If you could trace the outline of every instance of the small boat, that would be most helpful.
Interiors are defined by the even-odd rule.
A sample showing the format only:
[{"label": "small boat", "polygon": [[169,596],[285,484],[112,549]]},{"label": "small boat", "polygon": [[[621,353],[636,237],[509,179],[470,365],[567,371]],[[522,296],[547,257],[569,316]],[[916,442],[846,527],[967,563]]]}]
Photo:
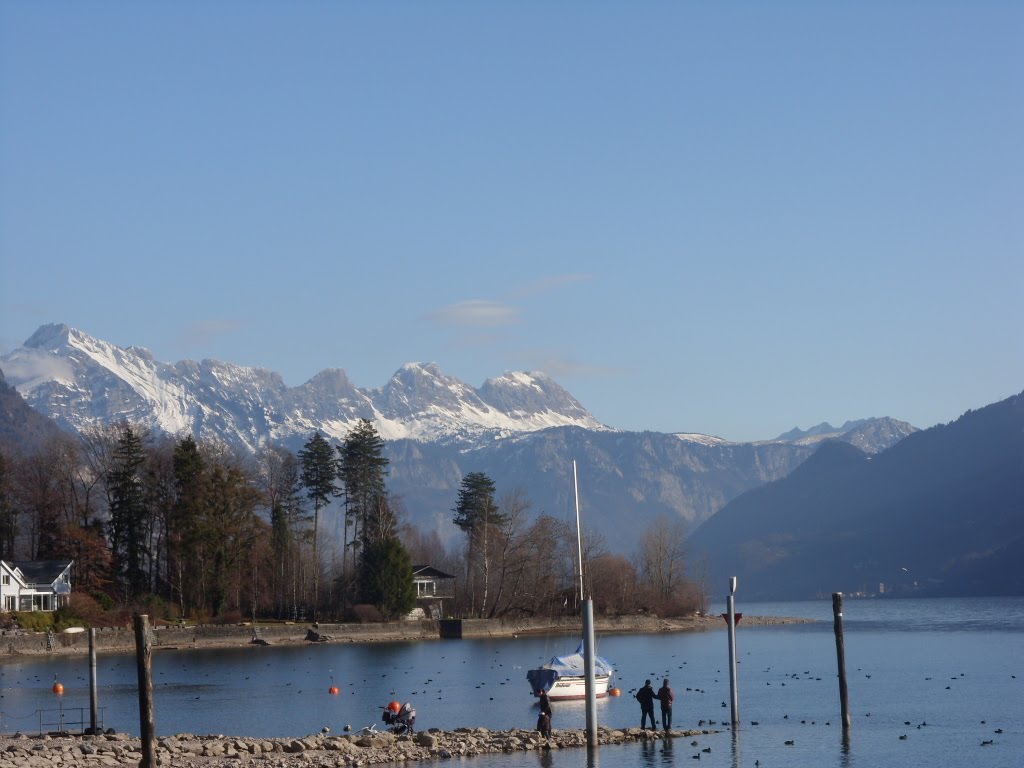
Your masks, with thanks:
[{"label": "small boat", "polygon": [[[528,671],[527,679],[535,696],[539,696],[542,691],[547,691],[550,700],[584,699],[586,695],[586,683],[582,642],[576,652],[565,656],[555,656],[542,666]],[[595,683],[595,693],[597,698],[606,697],[611,676],[614,671],[612,665],[601,657],[595,656],[594,661]]]}]

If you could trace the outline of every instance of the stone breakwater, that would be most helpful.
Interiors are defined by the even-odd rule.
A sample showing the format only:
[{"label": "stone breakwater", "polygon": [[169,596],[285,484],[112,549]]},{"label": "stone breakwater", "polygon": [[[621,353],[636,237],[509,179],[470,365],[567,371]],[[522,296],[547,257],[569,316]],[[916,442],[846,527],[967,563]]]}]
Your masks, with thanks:
[{"label": "stone breakwater", "polygon": [[[433,760],[498,753],[555,750],[587,746],[583,730],[556,730],[548,740],[535,731],[521,730],[492,731],[485,728],[461,728],[448,732],[435,729],[409,735],[395,735],[383,732],[364,735],[323,733],[301,738],[269,739],[179,735],[157,739],[157,761],[160,766],[176,768],[213,768],[217,766],[256,766],[263,768],[309,768]],[[63,766],[138,766],[142,758],[140,739],[123,734],[78,737],[62,735],[0,737],[0,768],[57,768]],[[670,738],[699,736],[718,732],[705,730],[645,731],[633,728],[620,730],[599,728],[599,744],[616,745]]]}]

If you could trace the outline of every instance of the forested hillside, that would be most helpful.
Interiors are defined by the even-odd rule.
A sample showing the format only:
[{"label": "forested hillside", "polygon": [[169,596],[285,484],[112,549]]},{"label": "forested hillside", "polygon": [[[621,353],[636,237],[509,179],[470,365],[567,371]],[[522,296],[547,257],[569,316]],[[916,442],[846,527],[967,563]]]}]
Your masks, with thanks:
[{"label": "forested hillside", "polygon": [[740,496],[700,527],[688,541],[692,556],[708,556],[714,584],[724,584],[727,576],[738,575],[746,599],[806,598],[835,591],[875,594],[976,595],[1024,594],[1024,574],[1018,566],[1024,556],[1024,394],[1006,400],[968,413],[956,421],[913,434],[886,451],[869,457],[846,443],[829,442],[788,477]]}]

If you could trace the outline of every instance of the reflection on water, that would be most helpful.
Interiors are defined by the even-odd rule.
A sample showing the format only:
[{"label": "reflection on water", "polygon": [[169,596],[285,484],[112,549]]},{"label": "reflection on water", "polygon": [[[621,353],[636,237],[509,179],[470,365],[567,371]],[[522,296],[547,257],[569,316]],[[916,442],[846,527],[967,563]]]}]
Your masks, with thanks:
[{"label": "reflection on water", "polygon": [[[817,611],[826,618],[817,624],[740,627],[737,636],[740,700],[745,719],[736,733],[729,729],[728,647],[725,631],[653,635],[603,635],[599,651],[616,666],[616,682],[626,696],[598,700],[598,725],[617,728],[636,727],[639,713],[630,693],[648,679],[671,677],[676,694],[675,725],[681,729],[700,727],[719,732],[673,741],[655,740],[588,753],[584,748],[473,757],[471,768],[590,768],[603,756],[605,765],[629,768],[692,764],[740,767],[844,768],[881,765],[949,765],[949,757],[970,745],[972,768],[1019,768],[1024,738],[1024,598],[986,600],[852,600],[843,606],[852,731],[844,737],[841,723],[830,600],[747,609],[752,614],[805,615]],[[157,734],[189,733],[290,737],[379,723],[380,707],[392,700],[410,701],[417,707],[419,728],[534,728],[537,706],[524,677],[526,669],[576,645],[576,638],[542,637],[497,640],[264,647],[211,651],[158,651],[153,658]],[[88,707],[88,665],[85,657],[7,658],[0,666],[0,732],[35,731],[38,710],[58,707],[50,688],[56,673],[65,687],[63,707]],[[134,658],[128,654],[100,656],[100,701],[108,725],[137,734],[138,716]],[[554,715],[555,730],[584,727],[584,703],[557,702]],[[336,697],[326,693],[332,683],[342,690]]]},{"label": "reflection on water", "polygon": [[844,728],[841,732],[841,743],[840,760],[839,764],[841,768],[850,768],[854,765],[851,748],[851,735],[850,730]]}]

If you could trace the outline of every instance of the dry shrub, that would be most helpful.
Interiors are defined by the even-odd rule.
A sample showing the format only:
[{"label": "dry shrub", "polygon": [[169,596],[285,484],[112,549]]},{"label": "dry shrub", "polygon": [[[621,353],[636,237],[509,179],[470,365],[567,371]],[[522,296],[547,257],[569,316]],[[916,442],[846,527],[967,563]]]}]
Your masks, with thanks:
[{"label": "dry shrub", "polygon": [[369,604],[357,604],[352,606],[351,613],[354,620],[360,623],[378,623],[384,621],[384,617],[376,606]]},{"label": "dry shrub", "polygon": [[103,624],[105,610],[98,600],[87,594],[74,591],[70,596],[67,611],[69,615],[80,619],[88,626],[97,626]]}]

